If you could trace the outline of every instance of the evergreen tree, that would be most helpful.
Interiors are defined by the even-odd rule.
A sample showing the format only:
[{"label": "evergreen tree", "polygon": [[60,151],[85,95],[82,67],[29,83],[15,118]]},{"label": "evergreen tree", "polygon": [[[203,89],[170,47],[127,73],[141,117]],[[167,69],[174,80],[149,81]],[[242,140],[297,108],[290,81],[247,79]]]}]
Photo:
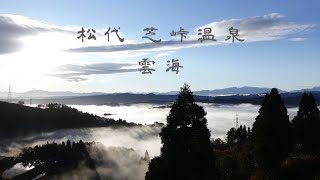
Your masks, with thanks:
[{"label": "evergreen tree", "polygon": [[292,145],[290,127],[290,123],[289,118],[287,114],[287,110],[277,89],[273,88],[270,93],[271,94],[266,94],[261,107],[253,125],[252,133],[253,137],[253,148],[254,158],[258,166],[258,168],[263,170],[268,173],[271,172],[275,172],[276,169],[280,167],[281,163],[287,155],[291,149]]},{"label": "evergreen tree", "polygon": [[297,116],[292,120],[295,137],[296,143],[301,144],[304,151],[307,152],[319,152],[320,150],[320,133],[318,129],[320,124],[320,117],[319,110],[317,106],[314,98],[312,94],[311,93],[307,94],[305,91],[302,96],[297,114]]},{"label": "evergreen tree", "polygon": [[181,89],[176,101],[173,105],[167,118],[167,123],[166,127],[163,127],[160,134],[162,143],[161,154],[160,156],[153,159],[149,164],[149,170],[146,174],[146,180],[197,180],[199,179],[204,180],[215,179],[215,169],[213,153],[213,149],[210,142],[210,133],[207,127],[207,121],[205,117],[206,113],[203,108],[195,103],[192,93],[188,85],[186,83]]},{"label": "evergreen tree", "polygon": [[[245,125],[244,126],[240,125],[241,126],[237,129],[234,128],[234,127],[230,129],[227,133],[227,143],[230,145],[234,145],[232,144],[238,143],[242,144],[246,142],[248,140],[249,136],[249,134]],[[247,129],[250,130],[250,128]]]},{"label": "evergreen tree", "polygon": [[251,139],[252,135],[252,133],[250,127],[248,127],[248,131],[247,136],[248,139]]},{"label": "evergreen tree", "polygon": [[236,138],[236,132],[237,132],[235,128],[232,127],[227,133],[227,143],[230,145],[234,145],[232,144],[236,143],[237,139]]}]

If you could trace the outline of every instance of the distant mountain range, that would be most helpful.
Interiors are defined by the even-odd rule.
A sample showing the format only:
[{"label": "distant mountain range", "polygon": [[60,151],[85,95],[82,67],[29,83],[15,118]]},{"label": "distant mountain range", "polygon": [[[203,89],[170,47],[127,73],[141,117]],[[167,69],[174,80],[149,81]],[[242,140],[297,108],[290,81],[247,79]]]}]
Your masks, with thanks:
[{"label": "distant mountain range", "polygon": [[302,92],[306,91],[311,92],[320,91],[320,86],[316,86],[318,87],[308,88],[310,89],[305,89],[290,91],[293,92]]},{"label": "distant mountain range", "polygon": [[[219,89],[212,90],[208,90],[194,91],[194,95],[205,96],[219,96],[234,95],[238,95],[236,94],[242,95],[259,94],[263,94],[268,92],[272,89],[271,88],[257,87],[251,87],[246,86],[242,87],[234,87]],[[178,93],[178,91],[170,91],[172,92],[162,93],[157,93],[155,94],[168,95],[173,95]],[[277,90],[281,93],[285,93],[287,92],[279,89]]]},{"label": "distant mountain range", "polygon": [[[100,95],[104,95],[107,93],[99,92],[81,93],[77,93],[69,91],[56,91],[50,92],[52,91],[38,90],[32,90],[28,91],[19,93],[16,92],[12,92],[11,96],[13,97],[26,98],[40,98],[49,97],[53,97],[78,96],[89,96]],[[0,97],[5,98],[9,97],[8,96],[8,92],[0,92]]]},{"label": "distant mountain range", "polygon": [[[178,95],[163,95],[151,93],[147,94],[118,93],[113,94],[84,96],[57,97],[36,98],[32,99],[32,104],[43,104],[54,103],[70,105],[108,105],[112,106],[129,105],[143,103],[159,105],[161,106],[155,106],[155,108],[159,107],[163,107],[163,105],[169,105],[173,103],[176,99]],[[194,97],[196,102],[218,104],[240,104],[247,103],[251,104],[260,105],[265,95],[261,94],[242,95],[236,94],[238,95],[212,96],[203,96],[195,95]],[[282,93],[281,95],[285,104],[289,106],[298,106],[301,98],[302,92],[291,92],[287,93]],[[314,91],[313,94],[315,98],[317,103],[320,103],[320,91]],[[26,103],[30,103],[28,99],[16,98],[12,98],[10,102],[16,103],[20,100],[24,100]]]},{"label": "distant mountain range", "polygon": [[[242,87],[233,87],[220,89],[208,90],[194,91],[194,95],[203,96],[223,96],[238,95],[242,95],[263,94],[268,92],[272,89],[271,88],[259,87],[253,87],[246,86]],[[29,91],[20,93],[12,92],[12,97],[23,98],[38,98],[65,97],[70,97],[89,96],[106,95],[110,94],[110,93],[98,92],[83,93],[79,93],[68,91],[56,91],[50,92],[52,91],[38,90],[31,90]],[[309,89],[305,89],[289,91],[285,91],[280,89],[277,90],[281,93],[299,92],[308,91],[320,91],[320,86],[316,87],[314,87]],[[160,95],[175,95],[179,93],[179,91],[171,91],[163,93],[153,92],[153,94]],[[0,92],[0,98],[7,98],[8,96],[8,92]],[[129,93],[132,94],[148,94],[146,93]],[[111,93],[112,94],[118,94],[116,93]]]}]

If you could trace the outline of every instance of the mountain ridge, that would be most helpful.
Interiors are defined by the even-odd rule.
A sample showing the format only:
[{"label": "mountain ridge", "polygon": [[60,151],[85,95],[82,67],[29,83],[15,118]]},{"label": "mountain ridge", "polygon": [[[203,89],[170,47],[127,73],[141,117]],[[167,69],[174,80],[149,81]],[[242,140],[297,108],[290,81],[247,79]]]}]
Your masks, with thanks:
[{"label": "mountain ridge", "polygon": [[[83,92],[61,91],[57,91],[35,90],[30,90],[25,92],[12,92],[11,95],[14,98],[42,98],[49,97],[47,98],[58,97],[71,97],[94,96],[100,95],[121,94],[145,94],[166,95],[176,95],[180,92],[176,91],[160,92],[149,92],[139,93],[135,92],[115,93],[93,92]],[[231,87],[218,89],[208,90],[204,90],[194,91],[193,95],[204,96],[216,96],[237,95],[241,95],[264,94],[268,92],[273,88],[246,86],[240,87]],[[320,86],[315,86],[315,87],[297,90],[287,91],[278,89],[279,93],[289,93],[309,91],[310,92],[316,91],[320,91]],[[0,98],[7,98],[9,93],[5,91],[0,91]]]}]

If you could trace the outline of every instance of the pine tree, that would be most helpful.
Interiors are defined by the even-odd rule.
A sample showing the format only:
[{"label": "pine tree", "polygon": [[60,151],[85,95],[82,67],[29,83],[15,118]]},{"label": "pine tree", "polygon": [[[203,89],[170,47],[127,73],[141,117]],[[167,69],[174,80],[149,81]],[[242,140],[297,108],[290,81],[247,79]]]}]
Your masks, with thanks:
[{"label": "pine tree", "polygon": [[270,93],[271,94],[266,94],[261,107],[259,111],[259,115],[256,117],[256,121],[254,122],[252,131],[253,139],[253,148],[254,158],[259,168],[267,172],[274,172],[274,170],[280,167],[281,163],[287,155],[291,149],[292,145],[291,137],[290,124],[289,118],[287,114],[287,110],[277,89],[273,88]]},{"label": "pine tree", "polygon": [[320,124],[320,114],[314,98],[312,94],[311,93],[307,94],[305,91],[302,96],[297,114],[297,116],[292,120],[295,137],[296,143],[301,144],[304,151],[307,152],[319,152],[320,150],[320,133],[318,129]]},{"label": "pine tree", "polygon": [[162,130],[160,134],[162,143],[161,154],[160,156],[153,159],[149,164],[149,170],[146,174],[146,180],[157,180],[155,179],[164,180],[197,180],[199,179],[204,180],[215,179],[215,169],[213,153],[213,149],[210,142],[210,132],[207,127],[207,121],[205,117],[206,113],[203,108],[195,103],[192,93],[188,85],[186,83],[181,89],[176,101],[173,105],[167,118],[167,125]]}]

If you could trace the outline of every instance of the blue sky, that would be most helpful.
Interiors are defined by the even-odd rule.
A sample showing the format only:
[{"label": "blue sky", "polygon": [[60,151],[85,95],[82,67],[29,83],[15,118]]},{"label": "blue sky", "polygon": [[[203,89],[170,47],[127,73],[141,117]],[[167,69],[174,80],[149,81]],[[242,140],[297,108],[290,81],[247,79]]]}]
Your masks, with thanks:
[{"label": "blue sky", "polygon": [[[41,89],[54,91],[67,90],[78,92],[90,92],[94,91],[107,92],[160,92],[176,90],[185,82],[189,83],[193,90],[213,89],[240,86],[275,87],[286,90],[306,88],[320,85],[319,36],[319,13],[320,2],[314,1],[227,1],[124,1],[28,1],[2,0],[0,4],[0,47],[4,50],[0,51],[0,75],[7,78],[0,78],[0,91],[6,91],[10,83],[15,91],[24,91],[32,89]],[[110,42],[106,42],[105,35],[97,35],[98,41],[87,40],[83,43],[75,37],[81,28],[93,28],[102,33],[110,27],[120,27],[121,36],[125,38],[124,44],[119,43],[114,36]],[[219,39],[217,43],[202,44],[194,42],[197,38],[197,28],[212,27],[213,33]],[[155,45],[142,38],[145,27],[157,27],[156,35],[169,45]],[[152,67],[156,69],[155,73],[145,75],[136,70],[139,62],[143,58],[149,58],[157,63]],[[232,25],[239,30],[240,37],[245,38],[244,42],[229,43],[221,40],[229,34],[226,28]],[[172,39],[169,34],[173,30],[178,30],[180,26],[189,31],[184,44],[171,43],[180,39]],[[167,66],[166,60],[177,59],[183,67],[178,74],[171,72],[164,72]],[[134,48],[137,43],[140,48]],[[119,50],[115,52],[115,45]]]}]

